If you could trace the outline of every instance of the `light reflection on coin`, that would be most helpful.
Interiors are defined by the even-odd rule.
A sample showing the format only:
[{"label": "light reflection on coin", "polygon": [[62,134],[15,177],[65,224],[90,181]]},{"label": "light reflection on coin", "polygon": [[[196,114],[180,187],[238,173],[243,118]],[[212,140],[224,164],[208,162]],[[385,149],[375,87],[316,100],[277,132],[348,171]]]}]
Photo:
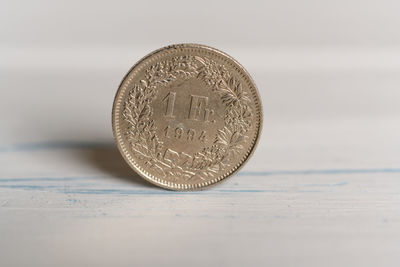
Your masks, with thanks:
[{"label": "light reflection on coin", "polygon": [[156,51],[145,57],[132,67],[121,83],[116,95],[113,108],[113,131],[119,150],[129,165],[140,175],[147,180],[159,186],[174,190],[188,190],[199,189],[216,183],[232,175],[249,159],[255,148],[260,135],[262,120],[262,111],[260,99],[255,84],[243,67],[232,58],[219,50],[206,46],[194,44],[181,44],[166,47]]}]

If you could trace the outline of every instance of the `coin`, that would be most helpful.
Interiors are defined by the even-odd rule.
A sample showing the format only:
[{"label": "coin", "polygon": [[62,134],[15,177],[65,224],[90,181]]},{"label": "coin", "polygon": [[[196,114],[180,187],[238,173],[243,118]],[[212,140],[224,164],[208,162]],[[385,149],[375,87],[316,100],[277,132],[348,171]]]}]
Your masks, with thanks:
[{"label": "coin", "polygon": [[236,173],[252,155],[259,139],[262,125],[262,112],[261,101],[255,84],[245,69],[231,57],[221,51],[204,45],[192,44],[179,44],[165,47],[155,51],[143,58],[129,70],[120,85],[115,97],[112,116],[113,132],[118,147],[123,157],[133,170],[150,182],[164,188],[175,190],[190,190],[199,189],[216,183]]}]

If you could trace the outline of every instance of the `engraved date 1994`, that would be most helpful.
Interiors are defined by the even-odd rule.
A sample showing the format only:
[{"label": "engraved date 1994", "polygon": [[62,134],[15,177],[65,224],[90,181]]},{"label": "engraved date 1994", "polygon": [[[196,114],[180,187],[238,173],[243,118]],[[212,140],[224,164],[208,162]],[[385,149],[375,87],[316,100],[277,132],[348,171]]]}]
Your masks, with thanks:
[{"label": "engraved date 1994", "polygon": [[205,130],[199,131],[201,132],[196,132],[196,130],[191,128],[186,129],[182,126],[180,125],[176,127],[172,127],[168,125],[169,126],[165,127],[164,132],[165,137],[170,139],[171,138],[180,140],[195,141],[205,142],[206,140],[206,132]]}]

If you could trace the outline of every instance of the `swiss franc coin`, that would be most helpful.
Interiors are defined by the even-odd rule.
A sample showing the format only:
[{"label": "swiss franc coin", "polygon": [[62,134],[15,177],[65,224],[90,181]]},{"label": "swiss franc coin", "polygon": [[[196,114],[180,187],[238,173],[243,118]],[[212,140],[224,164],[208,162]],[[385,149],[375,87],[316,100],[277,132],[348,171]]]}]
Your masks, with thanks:
[{"label": "swiss franc coin", "polygon": [[148,181],[161,187],[174,190],[191,190],[203,188],[221,181],[237,172],[245,163],[253,153],[260,137],[262,122],[262,112],[261,101],[255,84],[245,69],[234,59],[221,51],[207,46],[195,44],[179,44],[165,47],[149,54],[131,68],[122,81],[115,97],[112,116],[114,137],[122,155],[131,168]]}]

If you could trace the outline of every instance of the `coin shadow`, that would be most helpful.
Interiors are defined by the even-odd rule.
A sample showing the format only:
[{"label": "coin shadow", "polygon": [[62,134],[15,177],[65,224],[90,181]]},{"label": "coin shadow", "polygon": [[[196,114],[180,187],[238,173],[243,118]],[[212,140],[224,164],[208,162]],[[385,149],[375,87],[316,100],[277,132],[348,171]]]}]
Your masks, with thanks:
[{"label": "coin shadow", "polygon": [[113,177],[117,178],[121,180],[125,181],[139,185],[149,187],[156,187],[142,178],[133,170],[132,170],[124,160],[118,150],[115,146],[110,144],[110,145],[103,146],[88,150],[85,154],[85,158],[88,162],[90,164]]}]

